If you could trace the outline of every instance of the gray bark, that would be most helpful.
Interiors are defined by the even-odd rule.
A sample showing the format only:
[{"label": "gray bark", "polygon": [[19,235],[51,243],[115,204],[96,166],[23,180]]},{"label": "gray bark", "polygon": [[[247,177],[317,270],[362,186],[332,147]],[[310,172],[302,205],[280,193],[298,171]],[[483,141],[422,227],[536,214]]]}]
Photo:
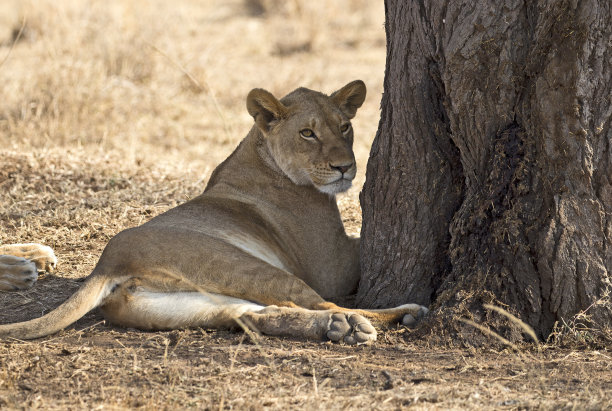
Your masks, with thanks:
[{"label": "gray bark", "polygon": [[611,304],[597,304],[612,287],[612,162],[610,117],[612,113],[612,7],[609,0],[508,2],[463,0],[425,1],[386,0],[387,61],[381,120],[368,165],[366,183],[361,195],[363,218],[361,249],[362,277],[356,303],[370,308],[414,302],[444,307],[469,299],[483,303],[490,294],[545,336],[556,321],[569,318],[588,307],[591,319],[599,324],[612,324]]}]

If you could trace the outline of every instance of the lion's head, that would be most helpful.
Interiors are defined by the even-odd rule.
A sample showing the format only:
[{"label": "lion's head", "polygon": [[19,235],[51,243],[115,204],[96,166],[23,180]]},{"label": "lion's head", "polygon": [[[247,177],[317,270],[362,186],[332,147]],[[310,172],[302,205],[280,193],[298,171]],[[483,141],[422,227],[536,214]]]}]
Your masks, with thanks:
[{"label": "lion's head", "polygon": [[365,84],[360,80],[356,80],[328,96],[324,94],[304,88],[297,89],[278,101],[269,91],[261,89],[252,89],[247,98],[247,109],[254,118],[257,126],[262,132],[268,148],[278,167],[297,185],[312,185],[320,191],[332,195],[349,189],[357,171],[353,150],[353,130],[350,122],[365,99],[366,91]]}]

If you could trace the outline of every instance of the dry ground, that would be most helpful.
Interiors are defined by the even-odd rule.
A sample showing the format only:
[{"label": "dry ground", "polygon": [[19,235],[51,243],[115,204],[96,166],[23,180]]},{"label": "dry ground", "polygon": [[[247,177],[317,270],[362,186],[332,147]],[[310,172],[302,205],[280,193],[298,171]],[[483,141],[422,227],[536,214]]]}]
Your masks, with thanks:
[{"label": "dry ground", "polygon": [[[357,193],[363,181],[369,146],[376,130],[385,58],[382,1],[359,0],[326,2],[322,0],[147,1],[7,0],[0,3],[0,243],[38,241],[54,247],[61,261],[55,275],[43,275],[33,290],[0,294],[0,324],[36,317],[54,308],[79,286],[79,280],[90,272],[107,240],[121,229],[135,225],[201,192],[214,166],[227,156],[252,124],[244,106],[244,97],[252,87],[263,87],[280,96],[300,85],[329,92],[358,77],[369,86],[369,96],[355,121],[357,158],[361,169],[355,188],[339,200],[348,231],[357,235],[361,221]],[[199,330],[147,333],[110,327],[95,311],[59,335],[31,342],[0,341],[0,408],[88,409],[159,408],[238,409],[251,408],[338,409],[458,408],[543,409],[603,409],[612,407],[612,352],[604,346],[598,351],[548,347],[540,352],[469,348],[463,341],[448,341],[445,347],[414,339],[410,330],[400,328],[383,332],[375,345],[357,347],[269,338],[251,341],[238,332]]]}]

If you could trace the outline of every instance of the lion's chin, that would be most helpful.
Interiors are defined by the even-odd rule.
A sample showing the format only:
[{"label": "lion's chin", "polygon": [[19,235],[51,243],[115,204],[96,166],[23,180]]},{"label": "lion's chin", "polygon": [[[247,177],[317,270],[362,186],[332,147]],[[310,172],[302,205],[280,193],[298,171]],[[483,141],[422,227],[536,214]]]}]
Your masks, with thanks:
[{"label": "lion's chin", "polygon": [[332,196],[346,191],[352,186],[352,180],[344,179],[346,178],[342,178],[328,184],[318,185],[314,185],[318,190],[324,193]]}]

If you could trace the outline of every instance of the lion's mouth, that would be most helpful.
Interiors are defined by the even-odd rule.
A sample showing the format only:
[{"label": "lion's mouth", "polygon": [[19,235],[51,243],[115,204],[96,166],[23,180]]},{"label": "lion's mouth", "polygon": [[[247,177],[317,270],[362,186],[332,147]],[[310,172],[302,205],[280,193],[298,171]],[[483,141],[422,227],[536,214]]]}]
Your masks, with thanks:
[{"label": "lion's mouth", "polygon": [[331,194],[331,195],[341,193],[347,191],[352,185],[352,178],[347,178],[344,176],[325,184],[318,185],[316,186],[318,190],[324,193]]}]

